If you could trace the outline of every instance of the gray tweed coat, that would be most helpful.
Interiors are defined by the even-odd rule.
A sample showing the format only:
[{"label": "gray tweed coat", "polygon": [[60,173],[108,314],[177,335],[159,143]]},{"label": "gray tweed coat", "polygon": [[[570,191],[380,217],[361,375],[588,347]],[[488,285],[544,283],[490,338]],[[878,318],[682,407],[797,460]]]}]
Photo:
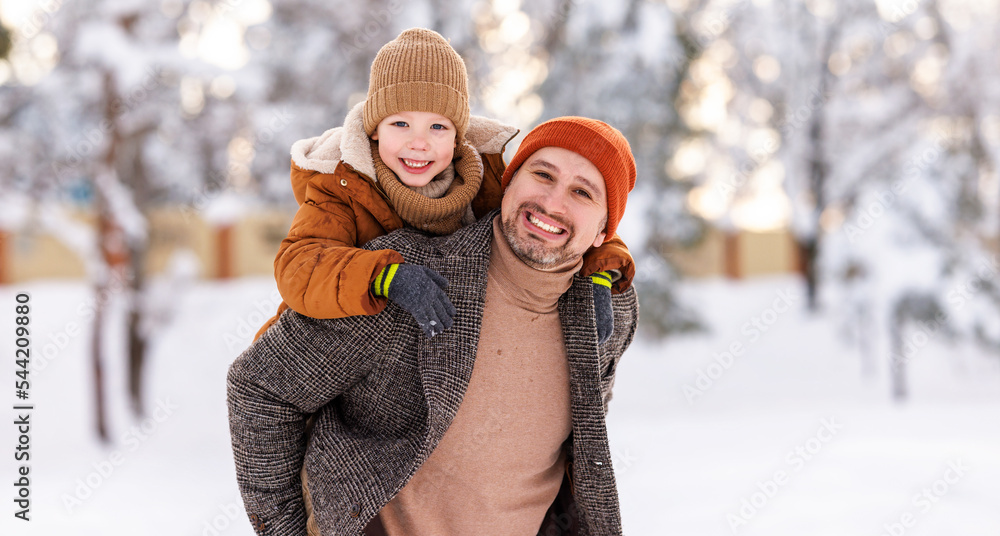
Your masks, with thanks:
[{"label": "gray tweed coat", "polygon": [[[362,534],[379,511],[405,484],[428,457],[449,426],[465,394],[477,353],[494,213],[450,236],[434,237],[404,229],[373,240],[365,248],[398,250],[408,261],[435,269],[450,281],[447,292],[458,312],[452,328],[428,340],[406,311],[391,303],[381,314],[329,320],[309,319],[290,310],[232,364],[228,376],[229,420],[239,487],[251,522],[259,535],[305,535],[307,526],[299,471],[305,465],[316,518],[323,536]],[[559,495],[547,514],[539,534],[621,535],[620,513],[605,420],[617,363],[634,336],[638,308],[634,288],[613,297],[615,328],[611,339],[598,346],[590,279],[577,275],[558,305],[570,367],[572,432],[565,446],[571,464]],[[306,420],[316,413],[315,428],[307,435]]]}]

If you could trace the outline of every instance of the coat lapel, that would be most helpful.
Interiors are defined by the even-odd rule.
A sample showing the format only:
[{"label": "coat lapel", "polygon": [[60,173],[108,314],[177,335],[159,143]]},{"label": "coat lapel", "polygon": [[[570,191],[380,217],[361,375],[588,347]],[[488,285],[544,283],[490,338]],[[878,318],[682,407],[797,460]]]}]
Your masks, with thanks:
[{"label": "coat lapel", "polygon": [[453,326],[432,339],[420,335],[418,345],[418,365],[428,406],[429,427],[427,441],[428,453],[435,447],[451,423],[468,387],[477,353],[484,306],[490,248],[489,233],[491,226],[486,226],[486,236],[473,254],[435,255],[426,265],[442,274],[449,282],[447,293],[457,311]]},{"label": "coat lapel", "polygon": [[609,527],[620,526],[620,519],[595,516],[595,512],[618,512],[616,485],[612,467],[600,383],[602,373],[599,356],[592,286],[589,279],[578,275],[574,278],[573,287],[559,300],[559,311],[570,369],[572,425],[571,437],[573,449],[572,479],[574,488],[584,487],[595,492],[583,494],[577,492],[575,497],[583,512],[593,513],[585,519],[591,534],[615,533]]}]

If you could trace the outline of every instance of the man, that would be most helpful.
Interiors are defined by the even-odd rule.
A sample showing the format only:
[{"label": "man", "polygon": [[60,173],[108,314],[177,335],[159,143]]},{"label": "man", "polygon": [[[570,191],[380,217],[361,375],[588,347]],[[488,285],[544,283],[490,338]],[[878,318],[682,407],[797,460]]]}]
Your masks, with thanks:
[{"label": "man", "polygon": [[[392,303],[379,315],[318,321],[289,311],[232,365],[228,379],[230,422],[239,486],[254,529],[261,535],[306,535],[308,500],[319,532],[325,535],[356,534],[425,535],[512,534],[621,534],[620,513],[604,418],[618,360],[633,338],[638,306],[632,287],[612,297],[615,332],[599,345],[591,280],[578,274],[584,252],[615,233],[637,174],[628,143],[618,130],[598,121],[568,116],[541,124],[526,136],[502,178],[504,194],[501,209],[447,237],[431,237],[405,229],[368,242],[367,249],[392,248],[410,262],[430,267],[448,279],[448,295],[457,310],[453,326],[429,340],[406,312]],[[306,418],[316,415],[314,428],[307,438]],[[299,473],[306,474],[306,500]]]}]

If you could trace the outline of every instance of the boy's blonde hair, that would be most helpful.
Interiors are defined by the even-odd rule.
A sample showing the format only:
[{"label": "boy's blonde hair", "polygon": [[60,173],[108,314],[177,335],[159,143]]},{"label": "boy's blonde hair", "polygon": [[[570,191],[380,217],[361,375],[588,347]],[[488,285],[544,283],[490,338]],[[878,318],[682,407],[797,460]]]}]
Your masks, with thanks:
[{"label": "boy's blonde hair", "polygon": [[384,118],[395,113],[406,111],[432,112],[445,116],[453,122],[457,130],[455,140],[462,140],[468,126],[470,116],[466,67],[461,57],[439,33],[419,27],[404,31],[395,39],[382,47],[372,63],[369,89],[363,112],[365,133],[371,136]]}]

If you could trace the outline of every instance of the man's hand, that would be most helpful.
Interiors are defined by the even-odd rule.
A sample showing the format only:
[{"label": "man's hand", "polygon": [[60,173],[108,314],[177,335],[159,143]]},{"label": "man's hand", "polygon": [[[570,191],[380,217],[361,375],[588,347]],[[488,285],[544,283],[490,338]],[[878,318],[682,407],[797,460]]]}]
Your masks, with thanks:
[{"label": "man's hand", "polygon": [[411,314],[428,337],[431,338],[446,329],[451,328],[456,311],[444,291],[448,284],[447,280],[434,270],[423,266],[407,264],[390,264],[379,273],[372,285],[374,295],[386,297],[399,305]]},{"label": "man's hand", "polygon": [[595,308],[595,318],[597,327],[599,344],[602,344],[612,335],[614,327],[614,317],[611,299],[611,284],[612,280],[611,275],[607,272],[599,272],[590,276],[593,283],[593,296]]}]

